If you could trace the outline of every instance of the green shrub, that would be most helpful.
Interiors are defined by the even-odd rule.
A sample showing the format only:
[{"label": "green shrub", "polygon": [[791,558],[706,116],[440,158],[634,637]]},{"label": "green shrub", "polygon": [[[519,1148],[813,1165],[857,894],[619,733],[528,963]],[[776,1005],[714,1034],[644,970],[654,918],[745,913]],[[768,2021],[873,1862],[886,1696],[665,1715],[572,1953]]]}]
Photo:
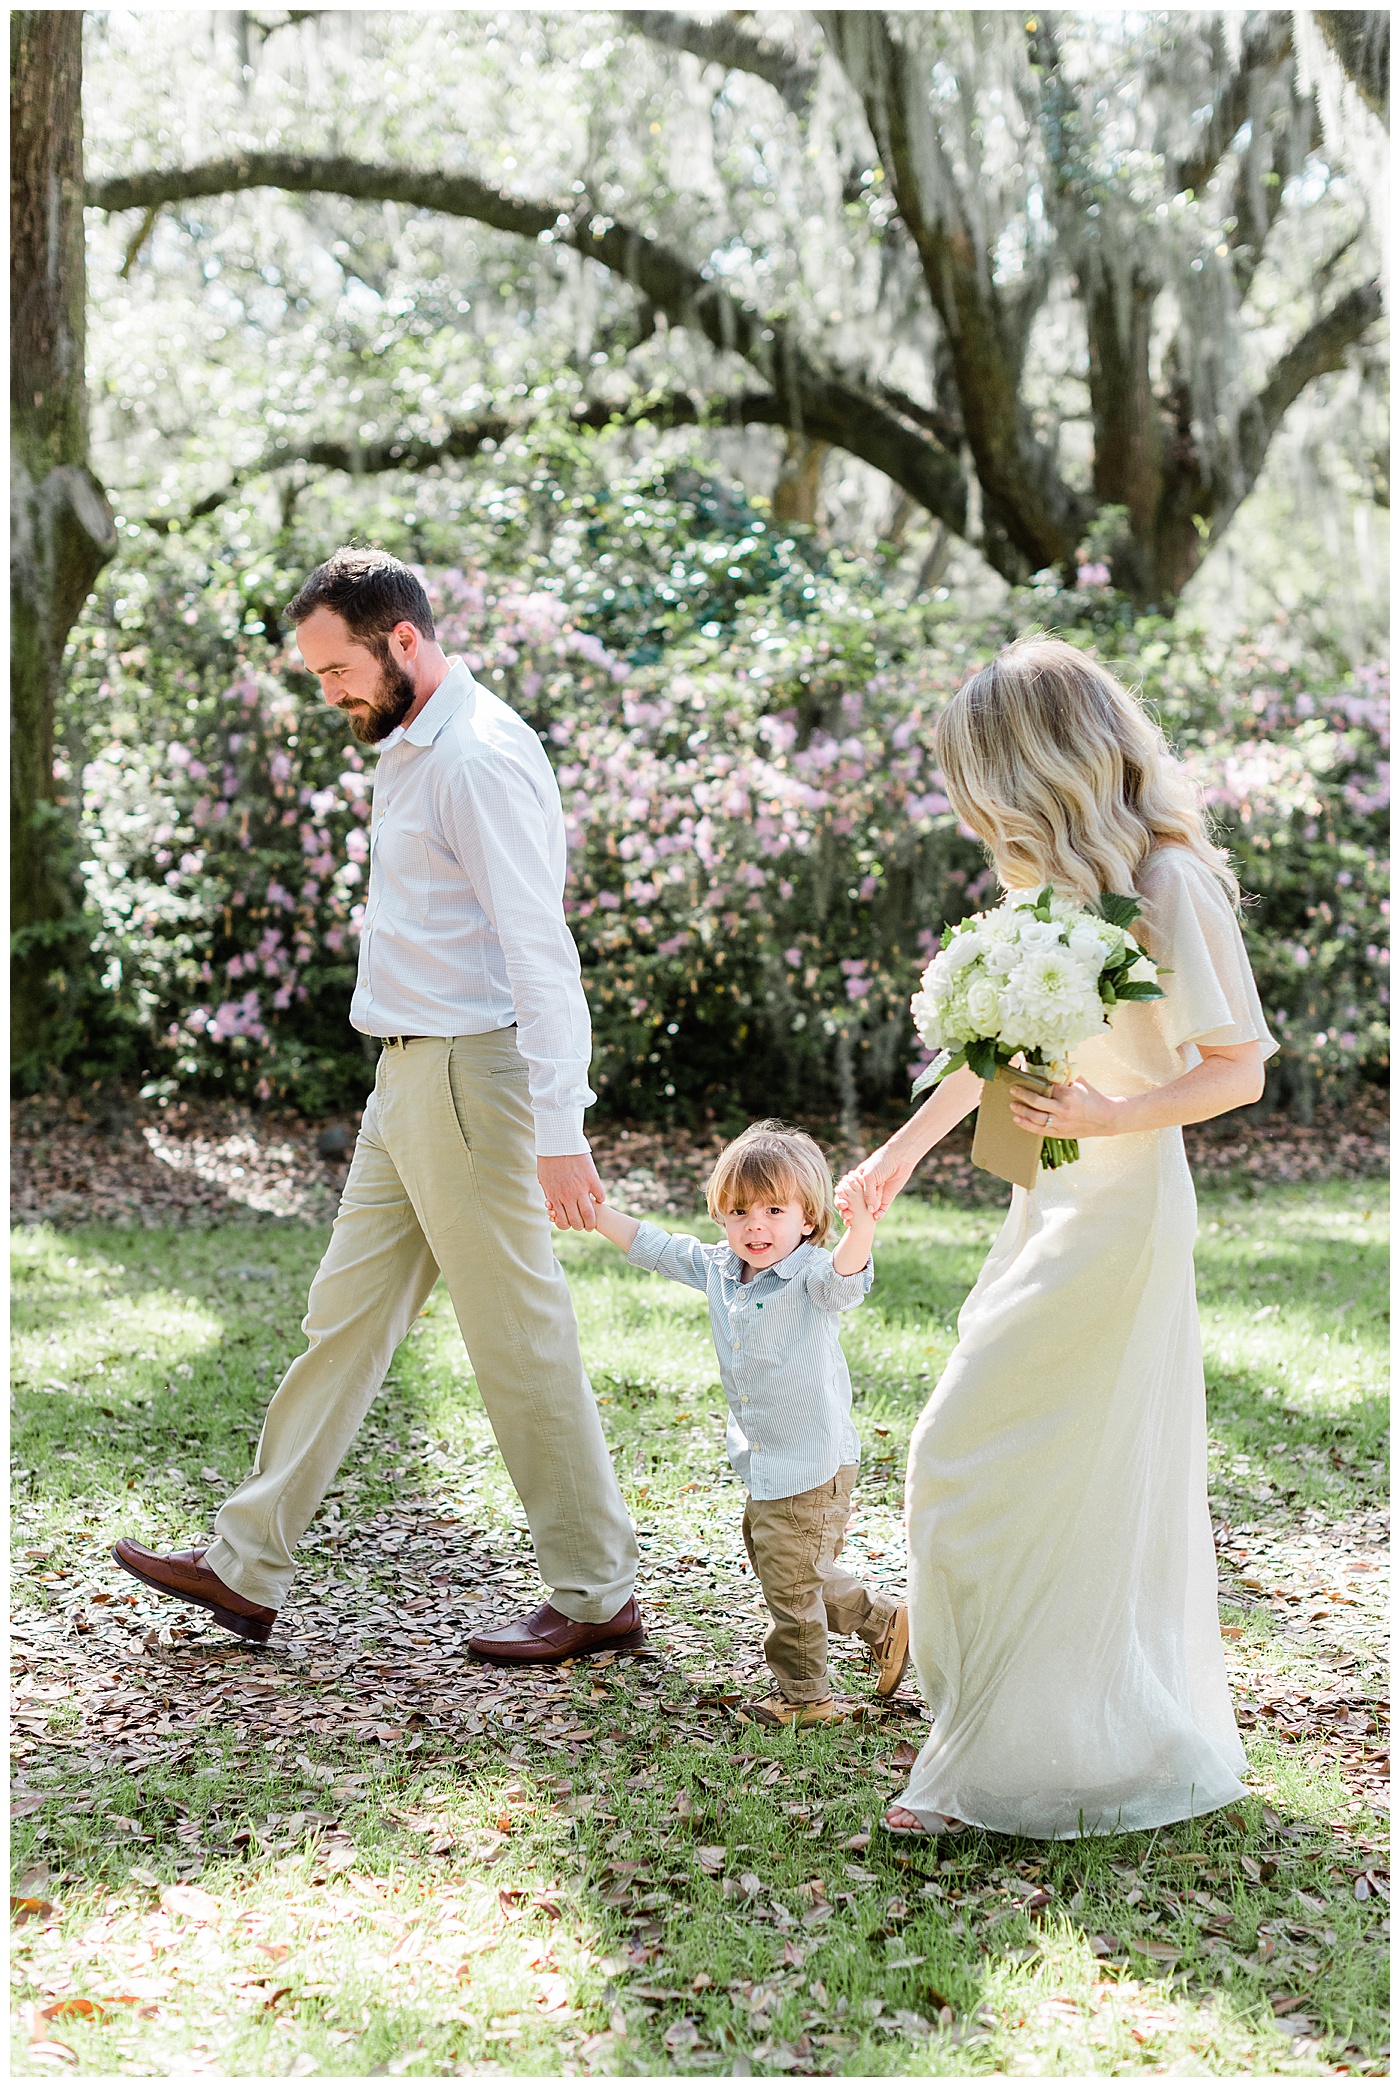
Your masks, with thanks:
[{"label": "green shrub", "polygon": [[[908,998],[941,928],[992,895],[982,851],[947,810],[929,742],[937,709],[971,669],[1019,629],[1059,626],[1140,686],[1202,784],[1250,896],[1245,928],[1265,1003],[1284,1048],[1270,1090],[1294,1109],[1385,1064],[1385,670],[1350,675],[1252,643],[1221,647],[1181,620],[1137,620],[1104,591],[1025,590],[998,616],[971,623],[952,603],[904,607],[888,599],[882,569],[772,534],[760,509],[712,481],[671,470],[569,502],[566,539],[533,548],[522,525],[509,570],[492,565],[479,529],[461,566],[430,572],[445,644],[534,722],[552,751],[571,829],[570,909],[593,1013],[600,1108],[656,1120],[850,1110],[905,1095],[914,1049]],[[288,545],[208,551],[178,536],[110,568],[74,640],[67,760],[82,777],[85,872],[109,1013],[102,1048],[156,1084],[194,1082],[325,1111],[363,1096],[368,1052],[346,1022],[364,881],[368,768],[277,631],[277,612],[314,556]]]}]

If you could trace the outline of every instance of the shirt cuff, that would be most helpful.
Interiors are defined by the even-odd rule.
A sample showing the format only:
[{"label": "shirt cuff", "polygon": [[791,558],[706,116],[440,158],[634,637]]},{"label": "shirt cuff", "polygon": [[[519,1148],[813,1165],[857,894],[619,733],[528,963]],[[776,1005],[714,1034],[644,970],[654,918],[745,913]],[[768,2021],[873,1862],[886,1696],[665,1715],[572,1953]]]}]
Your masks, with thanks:
[{"label": "shirt cuff", "polygon": [[629,1265],[655,1273],[671,1236],[658,1226],[646,1220],[640,1220],[639,1228],[626,1257]]},{"label": "shirt cuff", "polygon": [[576,1108],[538,1109],[534,1112],[536,1157],[553,1156],[570,1156],[588,1153],[590,1149],[583,1127],[583,1110],[581,1106]]},{"label": "shirt cuff", "polygon": [[842,1311],[861,1304],[874,1283],[873,1250],[864,1267],[852,1274],[842,1275],[830,1266],[823,1271],[818,1283],[821,1304],[831,1310]]}]

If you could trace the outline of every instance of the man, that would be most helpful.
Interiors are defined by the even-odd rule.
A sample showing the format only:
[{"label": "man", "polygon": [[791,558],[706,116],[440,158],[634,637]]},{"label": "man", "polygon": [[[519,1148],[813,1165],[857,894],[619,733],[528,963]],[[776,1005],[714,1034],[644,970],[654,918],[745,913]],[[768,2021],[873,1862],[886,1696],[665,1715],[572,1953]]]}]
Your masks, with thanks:
[{"label": "man", "polygon": [[495,1434],[526,1511],[548,1600],[527,1615],[469,1640],[474,1653],[503,1661],[554,1661],[596,1648],[637,1646],[644,1636],[633,1589],[638,1552],[581,1359],[571,1297],[552,1248],[548,1219],[590,1231],[603,1192],[582,1131],[592,1039],[576,949],[563,916],[566,840],[557,782],[536,733],[438,646],[427,595],[410,569],[379,551],[342,549],[314,571],[289,606],[303,660],[360,741],[380,746],[371,820],[371,870],[350,1021],[384,1046],[330,1242],[309,1294],[306,1352],[292,1363],[269,1407],[253,1471],[218,1513],[212,1545],[162,1556],[123,1538],[114,1557],[146,1585],[204,1609],[237,1635],[265,1643],[293,1578],[293,1554],[380,1388],[391,1358],[443,1274]]}]

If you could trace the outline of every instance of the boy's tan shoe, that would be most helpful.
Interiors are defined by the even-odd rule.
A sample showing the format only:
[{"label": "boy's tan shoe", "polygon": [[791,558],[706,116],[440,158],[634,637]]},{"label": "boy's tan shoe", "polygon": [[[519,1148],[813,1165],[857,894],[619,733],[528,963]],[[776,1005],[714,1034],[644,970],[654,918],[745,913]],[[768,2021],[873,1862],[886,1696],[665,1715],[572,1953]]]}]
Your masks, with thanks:
[{"label": "boy's tan shoe", "polygon": [[834,1696],[812,1703],[794,1703],[780,1696],[775,1696],[748,1707],[755,1722],[770,1728],[788,1728],[838,1724],[846,1721],[847,1711],[837,1706]]},{"label": "boy's tan shoe", "polygon": [[909,1665],[909,1617],[907,1605],[901,1604],[891,1618],[885,1634],[879,1644],[871,1648],[871,1658],[876,1674],[874,1694],[879,1698],[889,1698],[898,1688]]},{"label": "boy's tan shoe", "polygon": [[224,1628],[253,1643],[267,1644],[278,1614],[275,1610],[249,1601],[230,1588],[204,1564],[204,1546],[167,1554],[157,1553],[125,1537],[114,1545],[111,1556],[130,1574],[155,1591],[206,1610]]}]

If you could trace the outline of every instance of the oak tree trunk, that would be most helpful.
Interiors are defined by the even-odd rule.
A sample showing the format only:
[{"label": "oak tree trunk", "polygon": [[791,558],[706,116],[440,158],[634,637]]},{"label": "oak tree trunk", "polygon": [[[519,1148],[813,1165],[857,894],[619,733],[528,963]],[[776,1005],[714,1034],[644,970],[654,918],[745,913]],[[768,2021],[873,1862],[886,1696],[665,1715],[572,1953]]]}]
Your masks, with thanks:
[{"label": "oak tree trunk", "polygon": [[54,774],[54,730],[67,636],[116,540],[111,509],[88,464],[85,340],[81,11],[32,10],[11,13],[11,410],[12,414],[11,761],[12,1055],[23,1083],[34,1084],[71,1034],[85,955],[73,869],[70,810],[57,795]]}]

